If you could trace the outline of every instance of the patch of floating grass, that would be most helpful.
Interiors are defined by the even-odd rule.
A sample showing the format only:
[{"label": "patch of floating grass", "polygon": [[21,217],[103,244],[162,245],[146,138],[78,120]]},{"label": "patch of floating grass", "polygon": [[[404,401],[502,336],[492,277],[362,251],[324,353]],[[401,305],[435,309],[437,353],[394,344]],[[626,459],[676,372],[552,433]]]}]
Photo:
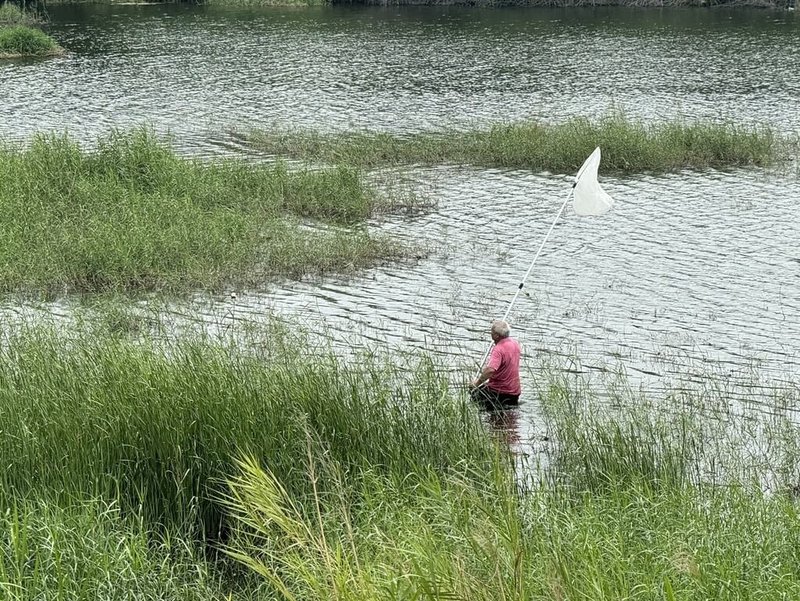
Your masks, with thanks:
[{"label": "patch of floating grass", "polygon": [[196,288],[216,288],[229,283],[254,284],[270,276],[348,272],[417,253],[384,238],[371,236],[362,228],[354,228],[383,207],[397,200],[383,199],[363,181],[357,169],[346,167],[290,171],[284,164],[258,165],[229,160],[209,164],[181,158],[145,128],[130,132],[113,132],[89,152],[66,136],[37,135],[27,148],[0,147],[0,234],[5,242],[0,250],[1,290],[40,293],[158,290],[181,292]]},{"label": "patch of floating grass", "polygon": [[24,25],[16,25],[11,27],[0,27],[0,58],[12,58],[28,56],[54,56],[63,54],[64,50],[49,36],[40,30]]},{"label": "patch of floating grass", "polygon": [[603,168],[624,173],[768,165],[782,157],[783,145],[768,128],[748,128],[727,124],[674,122],[650,125],[633,121],[624,116],[613,115],[596,121],[576,117],[560,124],[548,125],[536,122],[498,124],[486,130],[441,132],[400,137],[384,133],[323,134],[309,131],[274,131],[254,130],[241,135],[255,148],[271,154],[318,161],[374,167],[390,164],[428,164],[449,163],[573,173],[597,145],[603,149]]}]

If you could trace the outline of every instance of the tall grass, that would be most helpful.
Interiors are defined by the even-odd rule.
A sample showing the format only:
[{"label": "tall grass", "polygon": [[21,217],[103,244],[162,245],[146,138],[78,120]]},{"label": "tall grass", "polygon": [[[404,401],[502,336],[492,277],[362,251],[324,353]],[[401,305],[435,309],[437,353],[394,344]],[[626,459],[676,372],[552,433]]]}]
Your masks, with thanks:
[{"label": "tall grass", "polygon": [[306,455],[306,436],[311,433],[346,473],[369,469],[400,478],[411,478],[427,469],[444,472],[466,461],[479,466],[490,458],[490,447],[481,435],[478,419],[450,394],[446,383],[427,362],[407,366],[416,375],[412,380],[398,367],[365,359],[359,367],[345,368],[329,355],[311,356],[302,344],[268,337],[250,354],[200,338],[162,347],[155,342],[137,342],[111,335],[93,334],[72,339],[46,328],[19,331],[5,339],[0,354],[0,453],[5,460],[0,479],[0,510],[32,496],[65,505],[76,499],[104,499],[140,516],[153,529],[160,524],[217,539],[228,528],[213,493],[232,471],[236,456],[246,451],[268,462],[293,495],[305,496],[309,486],[298,467]]},{"label": "tall grass", "polygon": [[[706,396],[707,391],[681,392],[650,402],[631,387],[607,391],[599,398],[588,388],[561,379],[541,391],[549,432],[556,438],[546,472],[536,485],[520,491],[501,458],[479,479],[465,465],[463,473],[432,474],[408,487],[368,471],[359,475],[359,487],[370,491],[353,504],[343,493],[311,491],[299,498],[286,491],[280,476],[250,457],[239,462],[239,475],[231,479],[229,503],[241,524],[230,553],[265,578],[283,599],[380,599],[787,599],[800,595],[797,543],[800,539],[795,496],[785,488],[766,493],[756,475],[780,473],[780,462],[795,460],[800,432],[788,413],[780,419],[753,406],[732,408],[724,394]],[[784,443],[754,454],[752,445],[742,447],[757,424],[761,434]],[[324,456],[309,452],[305,467],[310,483],[320,470],[337,471]],[[724,465],[724,474],[706,471],[716,459]],[[783,400],[796,398],[797,391],[787,388]]]},{"label": "tall grass", "polygon": [[351,168],[289,171],[284,164],[255,165],[234,161],[207,163],[182,159],[146,128],[127,132],[116,132],[98,141],[96,150],[85,150],[67,136],[39,135],[25,148],[7,147],[0,149],[0,232],[2,236],[0,290],[44,293],[153,290],[184,291],[194,288],[216,288],[229,283],[256,283],[269,276],[357,270],[383,260],[401,258],[405,252],[398,243],[370,235],[362,228],[355,228],[386,202]]},{"label": "tall grass", "polygon": [[[0,515],[0,597],[9,601],[42,599],[68,601],[120,601],[134,599],[145,601],[181,600],[188,601],[213,601],[221,599],[237,587],[221,580],[198,547],[186,544],[183,540],[152,536],[138,521],[122,515],[118,507],[102,502],[85,502],[65,509],[52,504],[32,501],[15,505]],[[258,587],[250,586],[254,593]]]},{"label": "tall grass", "polygon": [[[0,447],[0,577],[9,598],[30,599],[163,599],[259,598],[360,600],[365,599],[792,599],[800,595],[800,527],[796,501],[800,432],[794,411],[800,390],[786,385],[765,400],[764,390],[734,391],[723,381],[709,381],[707,387],[648,397],[621,378],[606,389],[557,374],[526,394],[526,403],[539,403],[552,444],[536,483],[521,487],[506,450],[490,441],[475,412],[428,358],[387,361],[366,355],[348,365],[281,329],[256,332],[232,345],[224,339],[196,338],[175,342],[121,336],[103,328],[56,331],[40,326],[5,330],[0,350]],[[253,572],[249,577],[207,559],[205,552],[220,547]]]},{"label": "tall grass", "polygon": [[400,137],[382,133],[333,134],[327,135],[309,131],[250,131],[243,135],[253,147],[275,155],[368,167],[402,163],[452,163],[573,173],[597,145],[603,149],[603,168],[626,173],[649,171],[671,171],[689,168],[697,169],[770,164],[784,156],[784,144],[767,128],[748,128],[727,124],[673,122],[653,125],[636,122],[622,115],[611,115],[597,121],[576,117],[560,124],[548,125],[536,122],[498,124],[487,130],[441,132]]},{"label": "tall grass", "polygon": [[221,6],[252,7],[282,6],[287,7],[303,7],[326,6],[332,4],[332,0],[204,0],[202,4]]}]

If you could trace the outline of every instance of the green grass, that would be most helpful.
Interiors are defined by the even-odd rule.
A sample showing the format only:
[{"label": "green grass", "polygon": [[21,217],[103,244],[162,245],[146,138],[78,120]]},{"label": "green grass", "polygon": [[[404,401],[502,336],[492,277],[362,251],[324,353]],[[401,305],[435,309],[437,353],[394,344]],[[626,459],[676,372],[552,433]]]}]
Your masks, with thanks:
[{"label": "green grass", "polygon": [[331,0],[206,0],[202,3],[209,5],[216,6],[243,7],[267,7],[271,6],[294,7],[328,6],[332,3]]},{"label": "green grass", "polygon": [[[266,460],[294,494],[302,494],[308,487],[297,467],[306,455],[307,435],[311,434],[348,473],[366,469],[410,477],[424,468],[444,471],[466,460],[479,466],[490,455],[475,417],[455,400],[431,364],[395,365],[363,359],[359,367],[345,368],[328,353],[316,357],[305,346],[274,331],[264,333],[252,353],[239,350],[236,343],[220,344],[199,338],[166,346],[93,332],[76,338],[37,328],[9,336],[0,350],[0,430],[0,456],[5,457],[0,482],[0,509],[10,507],[16,499],[36,497],[68,505],[73,499],[102,499],[119,504],[123,511],[137,513],[152,527],[161,524],[216,536],[227,527],[212,493],[232,470],[236,457],[245,450]],[[413,370],[417,378],[410,382],[405,369]]]},{"label": "green grass", "polygon": [[603,170],[627,173],[650,171],[661,172],[694,169],[768,165],[784,157],[785,145],[767,128],[748,128],[732,125],[674,122],[648,126],[619,115],[612,115],[594,122],[584,118],[574,118],[560,124],[548,125],[536,122],[526,122],[496,125],[487,130],[441,132],[400,137],[382,133],[324,134],[308,131],[274,131],[254,130],[241,135],[255,148],[271,154],[311,160],[374,167],[390,164],[430,164],[449,163],[574,173],[597,145],[603,150]]},{"label": "green grass", "polygon": [[550,442],[534,483],[522,486],[505,449],[486,434],[475,411],[430,358],[364,355],[347,365],[323,348],[313,348],[284,324],[238,333],[237,340],[188,335],[173,342],[109,323],[54,329],[43,326],[7,326],[0,350],[0,532],[0,589],[8,599],[274,599],[392,600],[432,599],[521,600],[546,599],[791,599],[800,596],[800,536],[796,492],[800,476],[800,431],[794,419],[798,388],[735,390],[727,381],[709,378],[706,387],[647,397],[622,378],[603,386],[556,373],[543,376],[538,387],[526,391],[525,403],[538,404]]},{"label": "green grass", "polygon": [[[727,390],[685,392],[652,401],[622,382],[598,398],[590,388],[561,380],[540,390],[548,431],[556,440],[549,453],[548,466],[537,484],[519,491],[502,458],[479,478],[466,465],[460,473],[429,474],[411,485],[367,471],[357,477],[363,493],[355,504],[334,490],[298,498],[283,487],[281,477],[251,458],[245,458],[231,482],[230,506],[240,519],[240,530],[230,554],[261,575],[284,599],[537,599],[787,599],[800,595],[798,557],[800,526],[795,496],[784,485],[796,478],[799,433],[787,410],[798,391],[782,390],[776,412],[764,413],[758,404],[730,406]],[[305,468],[310,482],[337,470],[325,456],[310,453]],[[764,401],[761,391],[753,393],[752,402]],[[765,493],[764,482],[778,484]]]},{"label": "green grass", "polygon": [[[202,336],[178,342],[159,342],[146,336],[133,340],[113,327],[80,325],[65,331],[41,326],[5,328],[0,371],[0,452],[5,460],[0,485],[0,570],[8,599],[222,599],[230,591],[233,599],[270,599],[258,592],[264,586],[217,555],[218,546],[236,531],[234,520],[224,509],[225,478],[234,473],[240,453],[252,453],[270,466],[295,498],[307,498],[315,489],[329,495],[340,490],[337,478],[345,478],[347,499],[357,504],[369,490],[357,486],[357,474],[367,471],[415,487],[420,474],[456,473],[465,464],[492,465],[494,453],[474,414],[466,410],[430,362],[397,363],[362,357],[357,366],[345,367],[326,350],[312,348],[280,327],[259,331],[256,338],[227,342]],[[308,483],[303,467],[310,447],[338,466],[338,474],[323,470],[315,483]]]},{"label": "green grass", "polygon": [[256,285],[268,277],[350,272],[422,251],[402,248],[396,242],[367,233],[362,222],[391,203],[404,207],[402,200],[386,199],[364,183],[357,169],[345,167],[290,170],[283,164],[256,165],[234,160],[206,163],[183,159],[145,128],[128,132],[116,132],[98,141],[97,148],[88,151],[66,136],[39,135],[25,148],[0,148],[0,233],[4,241],[0,254],[0,290],[37,294],[156,290],[183,292],[198,288],[219,288],[228,284]]},{"label": "green grass", "polygon": [[135,599],[145,601],[180,600],[187,601],[214,601],[225,598],[227,593],[235,588],[224,583],[214,571],[212,565],[203,557],[199,548],[186,545],[183,540],[152,536],[136,519],[124,516],[116,505],[99,502],[84,502],[65,509],[52,504],[32,501],[15,505],[0,517],[0,597],[9,601],[43,599],[85,601],[121,601]]},{"label": "green grass", "polygon": [[62,53],[63,51],[52,38],[40,30],[22,25],[17,25],[10,27],[0,28],[0,58],[20,56],[48,56]]}]

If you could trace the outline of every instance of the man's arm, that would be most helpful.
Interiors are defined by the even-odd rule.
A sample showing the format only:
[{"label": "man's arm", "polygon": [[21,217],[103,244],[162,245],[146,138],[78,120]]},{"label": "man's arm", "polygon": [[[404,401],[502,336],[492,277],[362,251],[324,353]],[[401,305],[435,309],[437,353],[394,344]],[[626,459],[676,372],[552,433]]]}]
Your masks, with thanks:
[{"label": "man's arm", "polygon": [[482,370],[479,376],[472,383],[472,387],[478,387],[491,378],[495,374],[496,369],[487,365]]}]

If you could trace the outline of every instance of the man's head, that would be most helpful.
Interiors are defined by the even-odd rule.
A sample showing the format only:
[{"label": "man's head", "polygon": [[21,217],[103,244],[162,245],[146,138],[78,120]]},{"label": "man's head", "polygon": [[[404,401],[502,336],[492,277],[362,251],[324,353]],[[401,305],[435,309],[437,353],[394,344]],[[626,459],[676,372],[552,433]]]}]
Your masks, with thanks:
[{"label": "man's head", "polygon": [[506,321],[502,320],[496,320],[492,322],[491,331],[491,335],[494,342],[496,343],[501,340],[508,337],[510,334],[510,329],[509,325]]}]

